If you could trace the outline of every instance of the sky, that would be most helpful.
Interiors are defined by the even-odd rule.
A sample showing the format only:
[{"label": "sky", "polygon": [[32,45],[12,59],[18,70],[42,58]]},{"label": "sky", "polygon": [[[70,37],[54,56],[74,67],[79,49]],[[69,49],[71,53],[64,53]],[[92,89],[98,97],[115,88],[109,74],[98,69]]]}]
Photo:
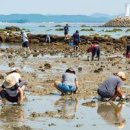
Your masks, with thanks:
[{"label": "sky", "polygon": [[102,13],[104,13],[112,15],[116,15],[123,14],[125,11],[125,5],[126,3],[130,3],[130,0],[0,0],[0,14],[12,14],[17,13],[28,14],[32,13],[38,14],[42,14],[46,15],[49,14],[61,14],[70,15],[74,14],[75,15],[90,15],[97,12]]}]

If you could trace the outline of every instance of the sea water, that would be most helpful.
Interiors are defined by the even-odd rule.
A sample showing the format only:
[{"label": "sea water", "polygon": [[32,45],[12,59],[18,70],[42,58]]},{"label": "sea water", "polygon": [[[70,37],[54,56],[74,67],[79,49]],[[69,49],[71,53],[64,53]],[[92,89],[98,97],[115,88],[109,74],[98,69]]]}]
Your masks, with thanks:
[{"label": "sea water", "polygon": [[[71,35],[77,30],[79,30],[81,36],[82,35],[93,35],[97,34],[102,35],[109,35],[115,38],[118,38],[126,35],[130,35],[130,34],[129,30],[127,33],[127,29],[129,29],[124,27],[119,28],[119,27],[115,29],[122,29],[122,31],[112,32],[106,32],[106,30],[112,30],[116,27],[100,27],[105,23],[68,23],[70,27],[69,28],[69,34]],[[30,31],[27,33],[38,34],[46,34],[55,35],[59,35],[63,36],[64,34],[65,33],[61,30],[62,31],[56,31],[56,29],[63,29],[63,27],[64,27],[66,23],[65,22],[61,23],[47,22],[49,23],[44,22],[40,23],[4,23],[0,22],[0,28],[2,29],[6,27],[7,26],[16,26],[21,28],[22,29],[26,29],[26,31]],[[80,31],[83,29],[89,29],[91,28],[95,31]],[[60,26],[57,26],[58,25]]]}]

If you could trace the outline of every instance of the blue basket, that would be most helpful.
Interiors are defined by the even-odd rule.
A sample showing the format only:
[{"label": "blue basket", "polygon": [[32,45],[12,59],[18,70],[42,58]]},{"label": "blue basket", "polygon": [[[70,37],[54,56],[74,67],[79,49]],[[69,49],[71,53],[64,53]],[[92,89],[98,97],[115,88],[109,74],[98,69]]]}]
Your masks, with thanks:
[{"label": "blue basket", "polygon": [[71,42],[68,44],[73,47],[75,45],[73,44],[75,43]]}]

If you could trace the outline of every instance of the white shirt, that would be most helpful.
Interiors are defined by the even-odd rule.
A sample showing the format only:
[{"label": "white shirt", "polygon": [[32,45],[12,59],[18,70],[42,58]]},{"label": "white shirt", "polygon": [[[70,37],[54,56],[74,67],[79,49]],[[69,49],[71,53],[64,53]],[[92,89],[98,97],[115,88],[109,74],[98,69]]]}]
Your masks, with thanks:
[{"label": "white shirt", "polygon": [[22,34],[22,43],[27,42],[28,42],[28,38],[26,33],[24,31]]}]

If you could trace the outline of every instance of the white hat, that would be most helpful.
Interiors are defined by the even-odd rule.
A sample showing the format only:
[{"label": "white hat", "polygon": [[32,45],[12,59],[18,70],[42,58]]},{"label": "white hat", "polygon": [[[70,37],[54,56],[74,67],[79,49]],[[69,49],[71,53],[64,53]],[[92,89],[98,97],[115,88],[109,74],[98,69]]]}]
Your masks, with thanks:
[{"label": "white hat", "polygon": [[16,67],[14,67],[10,69],[7,73],[10,73],[14,71],[19,72],[20,72],[20,68]]},{"label": "white hat", "polygon": [[14,86],[17,82],[15,77],[11,75],[8,75],[5,79],[3,83],[4,87],[6,88],[10,88]]},{"label": "white hat", "polygon": [[121,77],[122,79],[126,80],[126,76],[124,72],[121,71],[117,73],[117,76]]}]

